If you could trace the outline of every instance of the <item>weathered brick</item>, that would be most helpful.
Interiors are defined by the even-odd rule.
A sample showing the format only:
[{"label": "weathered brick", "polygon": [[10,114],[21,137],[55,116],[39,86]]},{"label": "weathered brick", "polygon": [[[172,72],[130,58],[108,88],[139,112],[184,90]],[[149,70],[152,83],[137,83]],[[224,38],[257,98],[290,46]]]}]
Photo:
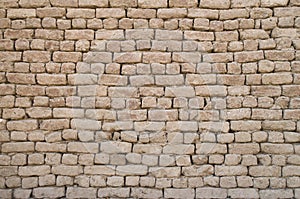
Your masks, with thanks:
[{"label": "weathered brick", "polygon": [[79,7],[89,7],[93,8],[104,7],[108,7],[108,0],[79,0]]},{"label": "weathered brick", "polygon": [[50,173],[50,166],[46,165],[42,165],[40,166],[27,166],[19,167],[18,175],[19,174],[21,176],[36,176],[36,175],[40,176],[45,175]]},{"label": "weathered brick", "polygon": [[37,16],[41,18],[48,17],[62,17],[66,15],[66,10],[63,8],[58,8],[47,7],[43,8],[37,8]]},{"label": "weathered brick", "polygon": [[63,1],[57,0],[50,0],[51,5],[55,7],[78,7],[78,3],[77,0],[67,0]]},{"label": "weathered brick", "polygon": [[144,8],[156,8],[167,7],[168,5],[168,1],[166,0],[159,0],[154,2],[150,0],[138,0],[138,6]]},{"label": "weathered brick", "polygon": [[92,30],[66,30],[65,33],[65,39],[70,40],[78,40],[82,39],[93,40],[94,38],[94,31]]},{"label": "weathered brick", "polygon": [[74,187],[68,187],[66,193],[66,197],[71,198],[96,198],[97,190],[96,188],[90,188]]},{"label": "weathered brick", "polygon": [[78,52],[54,52],[53,55],[53,61],[58,62],[77,62],[81,60],[82,56],[82,54]]},{"label": "weathered brick", "polygon": [[214,1],[206,0],[202,0],[200,3],[200,8],[205,8],[220,9],[225,9],[230,7],[230,2],[229,0],[221,1]]},{"label": "weathered brick", "polygon": [[65,190],[62,186],[61,188],[55,187],[38,187],[33,189],[33,193],[32,193],[34,197],[39,198],[43,198],[47,197],[52,198],[56,198],[65,196]]},{"label": "weathered brick", "polygon": [[121,8],[99,8],[97,9],[96,10],[96,18],[120,18],[125,17],[125,10]]},{"label": "weathered brick", "polygon": [[7,13],[7,17],[10,18],[14,19],[19,18],[31,18],[36,16],[36,10],[34,9],[8,9]]}]

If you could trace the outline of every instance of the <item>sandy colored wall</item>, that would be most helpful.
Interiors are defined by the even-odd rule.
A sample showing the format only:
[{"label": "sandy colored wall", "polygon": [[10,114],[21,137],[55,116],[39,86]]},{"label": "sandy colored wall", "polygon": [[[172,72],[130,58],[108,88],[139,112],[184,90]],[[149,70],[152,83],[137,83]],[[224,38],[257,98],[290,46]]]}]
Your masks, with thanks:
[{"label": "sandy colored wall", "polygon": [[300,0],[82,0],[0,0],[0,198],[7,198],[88,198],[103,197],[129,198],[300,198],[300,44]]}]

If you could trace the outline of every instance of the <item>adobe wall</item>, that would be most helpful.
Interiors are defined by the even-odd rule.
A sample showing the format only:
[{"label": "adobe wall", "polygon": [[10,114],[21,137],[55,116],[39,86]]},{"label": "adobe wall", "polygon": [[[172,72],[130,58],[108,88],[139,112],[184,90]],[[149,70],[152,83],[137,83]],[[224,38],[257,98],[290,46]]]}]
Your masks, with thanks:
[{"label": "adobe wall", "polygon": [[300,39],[300,0],[88,0],[0,0],[0,198],[97,198],[227,198],[300,198]]}]

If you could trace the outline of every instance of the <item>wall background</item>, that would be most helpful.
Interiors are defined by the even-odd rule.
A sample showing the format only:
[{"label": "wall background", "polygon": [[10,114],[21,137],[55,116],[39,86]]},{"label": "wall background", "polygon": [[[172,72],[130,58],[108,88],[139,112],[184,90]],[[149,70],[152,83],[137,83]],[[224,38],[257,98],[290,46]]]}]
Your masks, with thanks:
[{"label": "wall background", "polygon": [[300,198],[300,96],[300,42],[299,38],[300,14],[299,0],[115,0],[0,0],[0,7],[0,173],[0,198],[54,198],[58,197],[79,198],[111,197],[158,198]]}]

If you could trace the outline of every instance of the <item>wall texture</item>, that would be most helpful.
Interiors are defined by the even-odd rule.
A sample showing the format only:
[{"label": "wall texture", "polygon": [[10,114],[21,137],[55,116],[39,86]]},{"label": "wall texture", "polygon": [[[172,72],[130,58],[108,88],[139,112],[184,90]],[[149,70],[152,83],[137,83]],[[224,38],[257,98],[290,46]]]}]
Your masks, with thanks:
[{"label": "wall texture", "polygon": [[54,198],[58,197],[77,198],[113,197],[156,198],[300,198],[300,38],[300,0],[94,0],[0,0],[0,194],[1,198]]}]

